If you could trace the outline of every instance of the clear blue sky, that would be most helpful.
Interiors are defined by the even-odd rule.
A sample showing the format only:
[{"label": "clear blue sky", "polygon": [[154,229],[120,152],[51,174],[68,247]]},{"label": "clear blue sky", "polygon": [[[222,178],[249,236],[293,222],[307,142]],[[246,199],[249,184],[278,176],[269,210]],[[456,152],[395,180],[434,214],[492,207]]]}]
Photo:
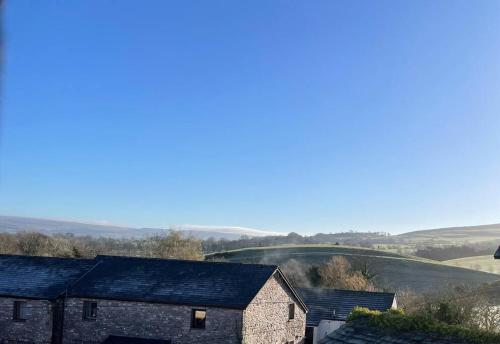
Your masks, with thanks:
[{"label": "clear blue sky", "polygon": [[500,1],[122,1],[44,1],[10,0],[5,9],[5,55],[1,159],[0,214],[99,221],[138,226],[167,226],[175,224],[234,225],[278,231],[323,232],[347,230],[379,230],[396,232],[432,227],[500,222]]}]

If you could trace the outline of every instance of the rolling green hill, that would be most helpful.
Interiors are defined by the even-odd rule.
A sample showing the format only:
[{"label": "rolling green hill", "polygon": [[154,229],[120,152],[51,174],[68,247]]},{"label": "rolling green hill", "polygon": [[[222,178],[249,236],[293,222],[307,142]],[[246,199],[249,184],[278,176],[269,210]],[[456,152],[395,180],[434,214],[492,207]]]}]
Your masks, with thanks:
[{"label": "rolling green hill", "polygon": [[388,252],[369,249],[340,246],[324,245],[291,245],[289,246],[280,246],[242,249],[207,255],[207,259],[223,259],[233,262],[273,264],[281,265],[292,259],[311,264],[320,264],[326,261],[333,255],[341,255],[352,261],[356,259],[363,259],[368,263],[371,270],[377,273],[377,282],[394,290],[409,288],[419,292],[445,288],[450,284],[478,284],[500,280],[500,275],[492,274],[448,265],[433,261]]},{"label": "rolling green hill", "polygon": [[478,256],[462,258],[443,261],[443,263],[453,266],[461,267],[466,268],[487,272],[493,273],[500,274],[500,262],[492,258],[492,255],[488,255],[484,256]]},{"label": "rolling green hill", "polygon": [[466,226],[431,229],[427,230],[413,231],[398,235],[394,237],[400,240],[416,243],[421,242],[433,242],[437,243],[441,242],[446,243],[469,243],[484,242],[492,240],[500,241],[500,224],[492,224],[490,225]]}]

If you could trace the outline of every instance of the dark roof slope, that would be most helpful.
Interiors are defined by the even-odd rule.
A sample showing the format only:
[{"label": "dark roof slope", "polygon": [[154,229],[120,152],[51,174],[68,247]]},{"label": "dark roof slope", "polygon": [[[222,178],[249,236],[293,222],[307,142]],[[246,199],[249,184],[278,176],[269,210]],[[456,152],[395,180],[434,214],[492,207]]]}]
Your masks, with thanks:
[{"label": "dark roof slope", "polygon": [[0,295],[4,296],[40,299],[54,299],[63,292],[70,283],[74,282],[95,264],[94,260],[46,257],[30,256],[5,255],[0,255]]},{"label": "dark roof slope", "polygon": [[319,342],[319,344],[351,344],[355,343],[372,344],[472,344],[472,342],[462,339],[454,337],[448,337],[434,333],[414,332],[399,332],[375,326],[371,326],[366,319],[359,319],[345,324],[335,331],[330,334]]},{"label": "dark roof slope", "polygon": [[299,293],[309,310],[307,317],[307,326],[317,326],[321,320],[346,320],[347,317],[356,306],[369,308],[371,310],[375,310],[384,311],[390,309],[393,303],[395,297],[394,293],[371,292],[334,289],[308,288],[303,288],[298,290]]},{"label": "dark roof slope", "polygon": [[500,259],[500,245],[494,255],[495,260],[496,259]]},{"label": "dark roof slope", "polygon": [[247,306],[270,277],[278,270],[277,266],[271,265],[222,263],[161,259],[151,259],[127,257],[97,256],[98,264],[76,284],[69,290],[69,296],[82,297],[177,304],[221,307],[239,309],[243,309]]},{"label": "dark roof slope", "polygon": [[169,344],[172,342],[169,340],[150,339],[144,338],[126,337],[120,336],[110,336],[101,344]]}]

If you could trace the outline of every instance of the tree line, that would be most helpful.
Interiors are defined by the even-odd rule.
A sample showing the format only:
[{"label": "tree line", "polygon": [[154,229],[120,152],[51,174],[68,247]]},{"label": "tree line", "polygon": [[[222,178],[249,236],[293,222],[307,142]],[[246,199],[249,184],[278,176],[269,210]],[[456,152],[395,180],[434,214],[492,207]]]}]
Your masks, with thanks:
[{"label": "tree line", "polygon": [[324,244],[326,243],[365,247],[373,247],[374,244],[382,241],[388,238],[389,234],[382,232],[358,232],[351,231],[339,233],[320,233],[310,236],[303,236],[294,232],[287,234],[289,235],[275,236],[253,237],[243,236],[238,240],[218,239],[210,238],[203,241],[203,246],[204,252],[209,253],[220,252],[244,248],[255,247],[260,247],[295,244]]},{"label": "tree line", "polygon": [[76,236],[69,234],[62,234],[48,235],[36,232],[0,233],[0,254],[13,254],[75,258],[93,258],[97,255],[118,255],[198,260],[204,260],[202,241],[191,236],[186,236],[177,231],[171,231],[166,234],[161,234],[139,239],[118,239],[102,237]]}]

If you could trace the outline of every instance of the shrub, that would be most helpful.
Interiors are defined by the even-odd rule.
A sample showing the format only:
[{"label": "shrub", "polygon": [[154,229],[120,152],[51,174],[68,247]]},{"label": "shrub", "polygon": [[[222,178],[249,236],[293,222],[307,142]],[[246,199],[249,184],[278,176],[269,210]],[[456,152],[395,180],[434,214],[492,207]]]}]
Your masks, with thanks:
[{"label": "shrub", "polygon": [[409,332],[414,331],[428,333],[433,333],[447,337],[451,337],[463,339],[472,343],[487,344],[500,343],[500,334],[477,329],[471,329],[457,325],[450,325],[437,320],[428,314],[414,315],[407,315],[401,310],[391,310],[384,312],[370,310],[366,308],[356,307],[348,317],[348,321],[355,321],[361,319],[367,319],[370,325],[389,329],[401,332]]}]

